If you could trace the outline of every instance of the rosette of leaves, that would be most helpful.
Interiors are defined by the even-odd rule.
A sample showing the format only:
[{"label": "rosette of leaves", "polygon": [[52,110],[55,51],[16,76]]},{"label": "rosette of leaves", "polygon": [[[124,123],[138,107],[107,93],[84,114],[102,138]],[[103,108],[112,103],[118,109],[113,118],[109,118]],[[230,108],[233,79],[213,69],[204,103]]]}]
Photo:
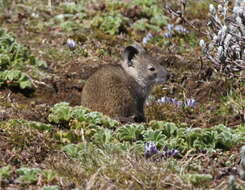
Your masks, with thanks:
[{"label": "rosette of leaves", "polygon": [[0,168],[0,181],[3,179],[9,178],[11,175],[13,170],[11,166],[9,165],[5,166]]},{"label": "rosette of leaves", "polygon": [[136,30],[143,31],[147,30],[151,30],[159,32],[161,31],[161,27],[162,27],[168,24],[167,23],[168,17],[164,15],[162,8],[159,5],[159,1],[157,0],[136,0],[130,2],[131,7],[139,7],[141,11],[141,18],[135,22],[132,26],[133,29]]},{"label": "rosette of leaves", "polygon": [[41,173],[41,169],[37,168],[19,168],[20,169],[16,170],[16,173],[19,174],[19,177],[16,181],[20,183],[27,184],[28,184],[32,183],[37,182],[38,178]]},{"label": "rosette of leaves", "polygon": [[154,130],[147,128],[144,133],[144,142],[148,142],[150,141],[155,143],[159,147],[167,147],[171,149],[177,149],[184,152],[191,149],[200,150],[210,151],[211,152],[217,149],[227,150],[231,148],[235,145],[241,143],[245,136],[245,133],[240,130],[234,130],[223,125],[214,126],[213,128],[205,129],[197,128],[177,127],[175,124],[166,122],[158,121],[151,121],[150,125]]},{"label": "rosette of leaves", "polygon": [[245,2],[242,0],[236,0],[233,10],[229,10],[228,3],[229,5],[229,0],[224,0],[216,8],[211,4],[209,5],[210,15],[210,20],[208,24],[209,29],[208,34],[209,40],[206,44],[204,40],[200,40],[200,45],[202,48],[204,54],[213,64],[215,69],[226,74],[230,75],[234,75],[238,72],[245,69],[245,42],[244,38],[245,34]]},{"label": "rosette of leaves", "polygon": [[[66,102],[63,102],[56,104],[51,108],[50,112],[51,112],[48,117],[48,120],[53,123],[60,124],[66,124],[70,125],[69,127],[81,128],[89,125],[98,126],[102,126],[110,128],[116,127],[119,123],[116,121],[108,117],[99,112],[93,112],[89,110],[86,108],[80,106],[72,107],[68,105],[70,104]],[[71,122],[73,121],[78,121],[76,122]]]},{"label": "rosette of leaves", "polygon": [[21,89],[33,88],[33,81],[30,76],[25,73],[25,71],[32,67],[47,67],[46,63],[43,62],[38,60],[33,56],[31,54],[29,49],[19,44],[13,36],[9,34],[4,30],[0,28],[0,86],[15,87],[17,87]]},{"label": "rosette of leaves", "polygon": [[32,65],[40,68],[47,67],[46,63],[40,60],[37,60],[31,53],[29,49],[23,46],[16,41],[15,37],[8,33],[4,30],[0,28],[0,71],[15,69],[21,70],[25,70],[27,65]]},{"label": "rosette of leaves", "polygon": [[144,136],[144,141],[147,142],[153,142],[155,143],[157,147],[163,147],[165,144],[166,137],[161,130],[157,130],[147,129],[149,130],[145,131]]},{"label": "rosette of leaves", "polygon": [[105,13],[101,15],[98,15],[93,18],[91,22],[91,25],[93,28],[97,28],[106,33],[112,35],[118,34],[126,30],[126,27],[125,27],[127,24],[129,19],[126,17],[124,17],[121,13],[114,11],[110,11],[112,12]]},{"label": "rosette of leaves", "polygon": [[61,13],[57,15],[52,18],[49,23],[51,25],[60,25],[61,29],[67,32],[75,31],[82,27],[82,25],[81,23],[83,20],[87,15],[85,5],[86,4],[82,1],[78,1],[80,2],[66,2],[60,3],[57,10]]},{"label": "rosette of leaves", "polygon": [[114,140],[112,130],[109,129],[99,128],[93,136],[92,139],[92,141],[94,144],[101,145],[109,144],[110,143]]},{"label": "rosette of leaves", "polygon": [[63,147],[63,151],[70,157],[79,161],[80,161],[81,165],[86,164],[86,167],[98,167],[101,163],[103,161],[107,162],[106,159],[110,160],[107,158],[111,156],[108,154],[107,154],[106,150],[98,148],[97,146],[91,143],[81,143],[79,144],[68,144]]},{"label": "rosette of leaves", "polygon": [[20,71],[16,70],[5,70],[7,71],[0,72],[0,86],[17,87],[21,88],[22,89],[32,88],[33,86],[32,82],[29,76],[26,74]]},{"label": "rosette of leaves", "polygon": [[143,133],[145,129],[146,128],[142,125],[133,124],[129,125],[125,125],[117,129],[116,134],[117,138],[121,141],[127,141],[134,142],[134,141],[143,139]]}]

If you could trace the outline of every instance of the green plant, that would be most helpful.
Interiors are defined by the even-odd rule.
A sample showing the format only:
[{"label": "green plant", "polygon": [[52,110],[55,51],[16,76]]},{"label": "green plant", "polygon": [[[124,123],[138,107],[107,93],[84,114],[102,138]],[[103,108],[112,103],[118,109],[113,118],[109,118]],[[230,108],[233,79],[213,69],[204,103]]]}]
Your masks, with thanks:
[{"label": "green plant", "polygon": [[161,31],[161,27],[167,25],[168,17],[164,15],[162,8],[159,5],[159,1],[155,0],[146,0],[140,1],[142,0],[135,0],[137,1],[133,1],[130,3],[132,7],[137,6],[138,6],[141,8],[142,14],[144,17],[139,20],[138,20],[133,24],[132,28],[135,30],[145,31],[146,30],[153,30],[159,32]]},{"label": "green plant", "polygon": [[0,72],[0,86],[17,87],[19,87],[21,89],[29,89],[33,87],[33,84],[30,77],[24,73],[20,71],[16,70],[5,70],[7,71]]},{"label": "green plant", "polygon": [[[109,144],[113,142],[118,142],[123,143],[128,141],[131,143],[135,142],[141,146],[146,142],[152,141],[159,147],[167,147],[171,149],[176,149],[180,151],[187,151],[191,149],[200,150],[214,151],[217,149],[227,150],[241,142],[245,135],[241,126],[239,129],[232,129],[223,125],[219,125],[212,128],[205,129],[197,128],[189,128],[185,125],[178,126],[173,123],[161,121],[152,121],[146,126],[141,124],[119,125],[119,123],[98,112],[91,112],[87,109],[79,106],[72,107],[67,103],[59,103],[52,108],[49,117],[49,121],[58,124],[66,122],[70,129],[69,131],[59,131],[61,139],[67,140],[63,142],[76,142],[80,139],[84,142],[91,142],[98,145],[105,144]],[[112,131],[116,126],[117,128],[115,132]]]},{"label": "green plant", "polygon": [[124,30],[126,30],[125,25],[127,25],[128,19],[128,18],[121,15],[120,13],[116,12],[111,12],[101,15],[95,16],[91,22],[91,26],[94,28],[98,28],[102,31],[111,35],[113,35],[118,34]]},{"label": "green plant", "polygon": [[49,183],[50,182],[54,180],[56,176],[56,172],[55,172],[52,170],[43,170],[42,173],[43,178],[44,176],[45,181]]},{"label": "green plant", "polygon": [[110,157],[110,155],[106,153],[106,150],[99,148],[95,145],[91,143],[81,143],[79,144],[68,144],[63,147],[63,151],[70,157],[80,162],[82,166],[96,167],[100,166],[103,161],[107,159],[107,157]]},{"label": "green plant", "polygon": [[147,142],[154,142],[157,147],[163,147],[163,146],[165,143],[166,136],[161,132],[163,131],[157,130],[153,130],[151,129],[150,131],[150,129],[146,131],[145,132],[143,136],[144,136],[144,141]]},{"label": "green plant", "polygon": [[19,44],[13,36],[9,34],[4,30],[0,28],[0,86],[15,87],[19,87],[17,88],[24,89],[33,88],[33,81],[30,76],[25,73],[25,70],[27,70],[27,65],[30,66],[34,66],[38,68],[45,67],[47,67],[46,63],[42,61],[38,60],[31,54],[29,49]]},{"label": "green plant", "polygon": [[19,119],[11,119],[13,120],[9,120],[5,123],[1,123],[5,126],[3,127],[7,127],[9,126],[14,127],[25,126],[27,128],[31,128],[36,129],[40,131],[51,131],[53,128],[54,127],[48,124],[43,123],[34,121],[31,121]]},{"label": "green plant", "polygon": [[12,167],[8,165],[9,166],[1,167],[0,170],[0,182],[1,180],[1,179],[8,178],[11,176],[12,171]]},{"label": "green plant", "polygon": [[112,130],[109,129],[105,129],[101,128],[99,129],[98,129],[92,137],[92,142],[95,144],[99,145],[103,145],[108,144],[113,141],[113,135]]},{"label": "green plant", "polygon": [[66,122],[70,120],[72,116],[71,115],[71,106],[70,108],[69,103],[63,102],[62,103],[56,104],[50,109],[50,113],[51,112],[48,117],[48,120],[51,122],[55,123],[59,123]]},{"label": "green plant", "polygon": [[69,106],[69,103],[63,102],[61,103],[55,104],[53,108],[51,108],[48,118],[49,121],[55,123],[65,123],[70,121],[70,127],[75,128],[83,128],[95,126],[102,126],[110,128],[116,127],[119,123],[116,121],[98,112],[92,112],[90,111],[86,108],[79,106],[77,106],[73,108]]},{"label": "green plant", "polygon": [[46,186],[45,184],[45,186],[40,189],[43,190],[59,190],[59,187],[56,185],[48,186],[50,185]]},{"label": "green plant", "polygon": [[[0,28],[0,71],[3,71],[9,69],[24,69],[26,65],[30,64],[32,65],[36,65],[37,63],[38,62],[32,54],[31,54],[29,49],[19,44],[13,36],[4,30]],[[42,66],[46,66],[46,64],[42,62]]]},{"label": "green plant", "polygon": [[143,31],[152,30],[158,32],[162,31],[161,30],[160,28],[154,25],[149,23],[148,19],[144,18],[143,18],[141,19],[140,19],[133,23],[135,24],[132,25],[132,29],[138,31]]},{"label": "green plant", "polygon": [[184,177],[187,181],[195,185],[200,185],[204,183],[212,180],[213,179],[212,175],[208,174],[200,174],[194,173],[196,174],[186,174]]},{"label": "green plant", "polygon": [[144,134],[145,137],[148,137],[143,141],[151,141],[156,142],[156,138],[157,140],[163,143],[158,144],[166,146],[170,148],[187,151],[192,148],[199,150],[216,151],[214,150],[219,149],[228,150],[236,144],[241,142],[245,135],[245,133],[238,129],[233,130],[223,125],[219,125],[209,129],[192,128],[188,128],[178,127],[175,124],[161,121],[152,121],[150,124],[155,130],[148,129]]},{"label": "green plant", "polygon": [[126,125],[122,127],[119,128],[116,133],[117,136],[120,141],[131,141],[131,142],[142,139],[142,134],[145,128],[143,125],[140,125],[133,124],[129,125]]},{"label": "green plant", "polygon": [[40,175],[41,171],[39,168],[20,168],[16,170],[17,174],[19,174],[19,178],[17,180],[18,182],[28,184],[36,182],[38,179],[38,175]]},{"label": "green plant", "polygon": [[60,4],[59,7],[59,8],[63,9],[63,13],[66,14],[77,14],[81,13],[80,14],[85,12],[84,2],[82,1],[77,2],[79,3],[71,2],[65,2]]}]

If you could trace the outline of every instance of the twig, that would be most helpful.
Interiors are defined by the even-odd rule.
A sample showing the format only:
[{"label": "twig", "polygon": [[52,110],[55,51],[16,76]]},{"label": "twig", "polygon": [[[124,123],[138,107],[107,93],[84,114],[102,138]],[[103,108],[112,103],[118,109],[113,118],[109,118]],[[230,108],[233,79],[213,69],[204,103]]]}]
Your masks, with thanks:
[{"label": "twig", "polygon": [[[207,33],[205,32],[200,31],[200,29],[199,29],[189,22],[184,16],[184,12],[181,12],[184,10],[180,11],[175,11],[168,5],[166,5],[165,8],[169,14],[173,15],[174,16],[178,17],[190,26],[195,30],[205,35],[207,35]],[[182,7],[182,9],[185,8],[185,3]]]}]

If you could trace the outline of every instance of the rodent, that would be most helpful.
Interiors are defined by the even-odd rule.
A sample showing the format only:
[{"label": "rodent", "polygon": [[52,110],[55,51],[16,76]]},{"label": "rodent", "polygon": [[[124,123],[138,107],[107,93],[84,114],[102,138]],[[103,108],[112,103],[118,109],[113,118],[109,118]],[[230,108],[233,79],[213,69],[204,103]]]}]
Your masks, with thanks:
[{"label": "rodent", "polygon": [[95,111],[101,112],[111,117],[120,121],[125,121],[128,117],[128,121],[141,122],[145,121],[144,110],[144,104],[154,84],[164,83],[169,78],[169,74],[161,64],[152,56],[147,53],[147,51],[138,44],[134,44],[126,47],[124,50],[122,59],[119,64],[115,65],[110,64],[103,66],[90,76],[83,88],[81,98],[81,105]]}]

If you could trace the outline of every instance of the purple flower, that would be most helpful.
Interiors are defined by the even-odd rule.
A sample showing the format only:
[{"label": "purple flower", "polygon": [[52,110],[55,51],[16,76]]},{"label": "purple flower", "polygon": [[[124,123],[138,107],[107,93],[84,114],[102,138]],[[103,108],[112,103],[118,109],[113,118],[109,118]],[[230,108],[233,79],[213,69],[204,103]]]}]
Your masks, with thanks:
[{"label": "purple flower", "polygon": [[167,97],[163,96],[165,97],[162,97],[156,101],[159,103],[167,103]]},{"label": "purple flower", "polygon": [[171,32],[167,32],[163,34],[165,38],[172,38],[172,33]]},{"label": "purple flower", "polygon": [[145,44],[154,37],[153,36],[151,33],[149,33],[143,38],[142,43]]},{"label": "purple flower", "polygon": [[68,39],[67,42],[67,46],[71,49],[75,49],[76,45],[76,42],[74,40],[70,39]]},{"label": "purple flower", "polygon": [[197,103],[195,99],[191,98],[192,99],[187,99],[184,104],[186,107],[194,107]]},{"label": "purple flower", "polygon": [[147,142],[146,144],[145,142],[144,149],[144,154],[146,158],[148,158],[155,154],[159,153],[158,152],[157,148],[154,142]]},{"label": "purple flower", "polygon": [[171,101],[171,103],[177,105],[177,104],[178,100],[177,102],[176,98],[172,98]]},{"label": "purple flower", "polygon": [[175,31],[179,33],[185,34],[189,32],[186,28],[181,25],[176,25],[174,28]]},{"label": "purple flower", "polygon": [[181,106],[183,104],[182,101],[179,101],[175,98],[165,97],[165,96],[157,100],[158,103],[161,103],[174,104],[178,106]]},{"label": "purple flower", "polygon": [[183,106],[186,107],[194,107],[197,103],[195,99],[191,98],[192,99],[187,99],[187,100],[183,102],[184,101],[177,100],[176,98],[164,97],[166,96],[159,98],[161,99],[156,100],[157,103],[164,104],[173,104],[179,107]]},{"label": "purple flower", "polygon": [[172,24],[168,24],[167,27],[168,31],[171,32],[173,31],[174,25]]},{"label": "purple flower", "polygon": [[175,149],[168,149],[164,148],[166,149],[162,152],[162,155],[164,158],[175,157],[178,155],[179,155],[179,151]]}]

